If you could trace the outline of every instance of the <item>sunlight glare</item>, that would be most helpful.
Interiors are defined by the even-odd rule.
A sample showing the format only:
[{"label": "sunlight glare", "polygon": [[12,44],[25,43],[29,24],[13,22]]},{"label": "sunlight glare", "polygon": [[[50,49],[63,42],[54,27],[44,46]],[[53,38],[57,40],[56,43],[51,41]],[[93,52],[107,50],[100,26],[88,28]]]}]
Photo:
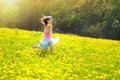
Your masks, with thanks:
[{"label": "sunlight glare", "polygon": [[17,1],[15,0],[4,0],[5,2],[5,3],[9,4],[13,4]]}]

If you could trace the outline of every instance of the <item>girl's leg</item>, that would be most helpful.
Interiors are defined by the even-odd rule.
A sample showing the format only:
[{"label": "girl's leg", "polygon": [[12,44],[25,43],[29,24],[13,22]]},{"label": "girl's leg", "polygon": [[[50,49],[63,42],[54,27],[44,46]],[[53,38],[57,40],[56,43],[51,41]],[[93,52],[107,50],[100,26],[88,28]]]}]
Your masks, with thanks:
[{"label": "girl's leg", "polygon": [[49,46],[50,47],[50,51],[53,52],[53,43],[54,42],[50,41]]},{"label": "girl's leg", "polygon": [[44,50],[45,50],[47,49],[43,48],[38,44],[37,44],[32,47],[34,48],[40,48]]},{"label": "girl's leg", "polygon": [[32,47],[34,48],[40,48],[39,44],[37,44]]}]

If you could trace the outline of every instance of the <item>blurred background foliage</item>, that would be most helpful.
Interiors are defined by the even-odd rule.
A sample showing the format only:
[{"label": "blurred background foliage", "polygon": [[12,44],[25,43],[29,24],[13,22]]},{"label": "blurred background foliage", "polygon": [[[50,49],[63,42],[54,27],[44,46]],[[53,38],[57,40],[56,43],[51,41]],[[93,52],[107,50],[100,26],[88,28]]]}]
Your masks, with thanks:
[{"label": "blurred background foliage", "polygon": [[53,27],[54,32],[65,33],[70,33],[79,35],[84,36],[88,36],[98,38],[104,38],[115,39],[120,40],[120,36],[119,38],[120,32],[120,0],[0,0],[0,27],[20,28],[22,29],[42,31],[43,30],[43,26],[42,25],[38,19],[42,17],[42,15],[49,15],[53,16],[54,21],[53,26],[54,24],[54,29]]}]

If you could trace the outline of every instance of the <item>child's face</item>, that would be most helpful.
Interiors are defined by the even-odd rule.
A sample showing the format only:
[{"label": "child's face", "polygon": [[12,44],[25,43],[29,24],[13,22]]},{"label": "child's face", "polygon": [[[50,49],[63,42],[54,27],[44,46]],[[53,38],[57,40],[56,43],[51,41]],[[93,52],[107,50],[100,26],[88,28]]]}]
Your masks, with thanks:
[{"label": "child's face", "polygon": [[48,21],[49,24],[52,24],[53,20],[51,17]]}]

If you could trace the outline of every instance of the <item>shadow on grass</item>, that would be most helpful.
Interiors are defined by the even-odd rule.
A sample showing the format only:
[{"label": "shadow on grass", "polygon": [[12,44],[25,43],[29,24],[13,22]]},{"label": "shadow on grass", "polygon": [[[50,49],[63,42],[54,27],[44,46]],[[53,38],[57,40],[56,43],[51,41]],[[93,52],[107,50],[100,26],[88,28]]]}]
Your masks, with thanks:
[{"label": "shadow on grass", "polygon": [[37,50],[37,55],[39,55],[41,57],[46,57],[47,55],[51,55],[52,53],[48,50],[39,50],[39,53]]}]

